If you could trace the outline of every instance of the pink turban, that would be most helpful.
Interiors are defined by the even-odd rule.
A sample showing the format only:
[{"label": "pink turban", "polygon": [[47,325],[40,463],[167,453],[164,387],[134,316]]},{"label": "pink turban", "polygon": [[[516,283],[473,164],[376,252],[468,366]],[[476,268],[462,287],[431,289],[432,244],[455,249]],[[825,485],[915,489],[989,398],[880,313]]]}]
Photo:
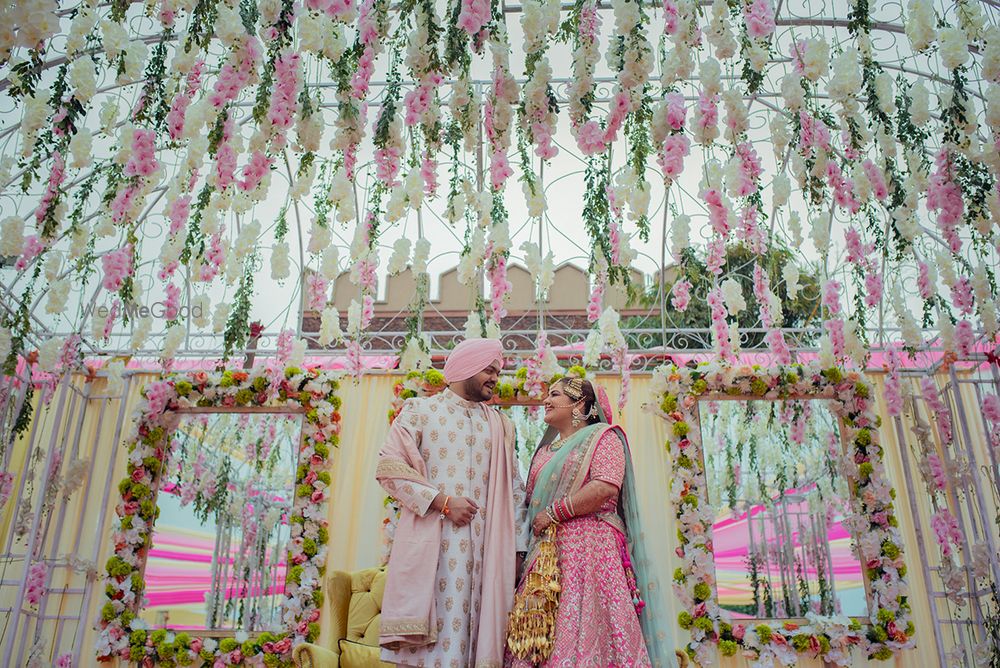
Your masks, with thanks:
[{"label": "pink turban", "polygon": [[447,383],[451,383],[467,380],[496,362],[502,367],[503,363],[502,348],[500,341],[493,339],[467,339],[458,345],[449,355],[444,366],[444,375]]}]

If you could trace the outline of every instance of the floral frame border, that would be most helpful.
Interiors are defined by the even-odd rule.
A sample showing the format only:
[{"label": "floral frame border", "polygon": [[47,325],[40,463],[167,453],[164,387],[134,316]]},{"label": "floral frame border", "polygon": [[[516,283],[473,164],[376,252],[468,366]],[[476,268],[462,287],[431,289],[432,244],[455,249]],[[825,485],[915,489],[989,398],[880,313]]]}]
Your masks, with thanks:
[{"label": "floral frame border", "polygon": [[[671,494],[679,524],[677,554],[684,562],[674,573],[674,589],[684,609],[677,617],[681,627],[692,632],[687,654],[705,665],[710,664],[714,644],[725,657],[741,652],[750,659],[776,659],[784,665],[796,665],[800,654],[823,659],[835,665],[850,665],[850,645],[860,645],[870,658],[887,660],[900,650],[912,647],[914,628],[910,615],[901,537],[894,511],[895,494],[886,475],[877,433],[882,421],[875,413],[873,390],[858,372],[822,367],[816,362],[766,368],[714,362],[686,366],[664,365],[654,372],[653,391],[656,403],[646,406],[670,425],[667,444],[672,460]],[[870,613],[870,626],[864,628],[857,620],[808,614],[804,626],[790,621],[774,628],[762,623],[751,628],[732,624],[717,602],[712,539],[712,512],[708,503],[697,401],[714,397],[745,396],[760,399],[828,399],[832,411],[840,420],[845,449],[841,464],[852,490],[853,517],[845,523],[858,549],[875,611]]]},{"label": "floral frame border", "polygon": [[[146,385],[128,443],[129,458],[126,478],[118,486],[121,498],[116,508],[118,518],[113,529],[114,553],[106,564],[105,599],[98,624],[97,659],[105,662],[117,658],[148,665],[176,666],[204,661],[209,665],[291,665],[290,654],[294,644],[314,641],[320,633],[319,618],[323,600],[322,584],[329,540],[326,504],[331,477],[328,468],[330,448],[339,446],[341,400],[338,394],[340,374],[290,367],[282,371],[265,370],[180,373]],[[156,512],[155,495],[167,454],[164,446],[176,425],[177,408],[268,408],[281,406],[302,410],[303,420],[292,515],[282,619],[287,630],[277,634],[265,632],[241,642],[235,638],[212,639],[164,629],[148,631],[133,624],[145,585],[141,569],[151,541]]]}]

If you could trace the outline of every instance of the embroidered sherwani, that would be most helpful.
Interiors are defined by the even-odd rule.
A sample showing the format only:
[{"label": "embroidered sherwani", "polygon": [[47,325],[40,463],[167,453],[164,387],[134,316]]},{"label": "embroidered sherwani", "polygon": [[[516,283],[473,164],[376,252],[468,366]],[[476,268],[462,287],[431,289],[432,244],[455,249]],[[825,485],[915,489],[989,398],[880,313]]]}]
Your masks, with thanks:
[{"label": "embroidered sherwani", "polygon": [[[379,475],[381,485],[406,509],[421,517],[427,517],[431,503],[438,493],[454,497],[470,497],[482,508],[485,504],[490,477],[490,454],[494,444],[486,411],[497,410],[479,403],[466,401],[448,389],[433,397],[409,400],[394,422],[390,436],[413,441],[425,466],[427,484],[402,477]],[[382,648],[382,660],[400,665],[462,668],[483,664],[475,646],[480,624],[495,624],[502,634],[507,619],[480,619],[480,612],[485,536],[485,513],[477,513],[469,525],[458,527],[448,519],[441,520],[441,537],[435,579],[434,600],[436,641],[422,646],[394,649]],[[513,460],[507,468],[513,476],[516,543],[502,548],[513,551],[526,551],[529,530],[524,489],[516,464]],[[386,473],[399,463],[380,454],[380,472]],[[382,635],[408,629],[388,629],[383,626]],[[502,416],[506,426],[513,433],[509,418]],[[383,624],[391,612],[383,609]]]}]

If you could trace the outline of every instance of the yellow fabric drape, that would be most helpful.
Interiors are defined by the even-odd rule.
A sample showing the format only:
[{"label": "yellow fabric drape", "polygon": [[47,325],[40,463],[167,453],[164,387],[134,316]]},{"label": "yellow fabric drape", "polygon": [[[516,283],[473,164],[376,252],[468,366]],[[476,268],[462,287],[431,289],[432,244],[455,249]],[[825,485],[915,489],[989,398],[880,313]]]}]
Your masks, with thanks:
[{"label": "yellow fabric drape", "polygon": [[[60,500],[42,548],[46,557],[52,555],[54,540],[59,540],[54,556],[95,560],[100,575],[91,592],[83,623],[65,621],[56,646],[58,620],[46,620],[41,626],[41,638],[48,643],[45,654],[50,660],[81,646],[81,665],[93,665],[95,635],[93,624],[104,601],[100,581],[107,558],[111,555],[111,532],[118,495],[117,484],[124,474],[127,455],[123,442],[129,432],[141,385],[157,376],[132,376],[123,399],[101,399],[105,384],[101,378],[90,384],[91,398],[67,396],[62,419],[54,419],[59,390],[50,406],[36,409],[35,419],[39,421],[33,442],[45,449],[53,442],[67,448],[67,461],[79,430],[79,451],[75,456],[92,462],[91,484],[84,483],[67,502],[60,532],[57,520],[63,504]],[[328,549],[328,569],[355,570],[379,564],[382,552],[381,528],[384,493],[373,480],[377,454],[388,427],[386,415],[398,375],[369,375],[356,384],[349,379],[341,384],[343,422],[340,447],[332,453],[332,483],[328,516],[331,538]],[[670,466],[666,446],[666,424],[641,408],[649,399],[650,376],[637,374],[632,380],[630,403],[616,419],[628,432],[643,514],[657,519],[644,538],[663,559],[660,568],[661,583],[667,587],[679,559],[675,556],[676,528],[669,488]],[[896,506],[904,541],[918,650],[907,652],[895,659],[895,665],[915,668],[936,664],[936,647],[911,508],[913,502],[925,532],[929,532],[930,506],[925,493],[907,494],[901,447],[893,421],[887,419],[880,432],[887,470],[897,494]],[[68,567],[53,567],[46,615],[78,615],[84,599],[85,577]],[[985,459],[986,442],[973,389],[961,389],[975,445]],[[11,472],[20,477],[31,431],[15,444],[10,463]],[[0,512],[0,537],[5,543],[17,515],[12,502]],[[618,377],[599,377],[615,405],[622,385]],[[14,606],[17,586],[0,586],[0,608]],[[25,565],[20,560],[6,565],[4,580],[19,582]],[[910,471],[916,490],[923,490],[915,458],[910,454]],[[879,413],[885,417],[881,374],[872,374],[879,397]],[[932,536],[923,535],[931,564],[939,561]],[[684,647],[689,633],[674,626],[676,646]],[[721,661],[726,668],[747,665],[744,659],[737,657]],[[72,378],[73,386],[82,394],[87,384],[80,378]],[[36,485],[40,485],[43,464],[35,466]],[[996,513],[996,500],[987,493],[991,513]],[[914,440],[907,427],[902,436],[908,444]],[[0,639],[0,645],[12,641],[20,642],[20,630],[16,638]],[[801,666],[821,666],[819,661],[801,661]],[[15,489],[27,482],[16,477]],[[949,644],[950,629],[941,630]],[[23,553],[24,542],[14,544]],[[865,665],[860,657],[854,665]],[[103,531],[97,533],[103,517]]]}]

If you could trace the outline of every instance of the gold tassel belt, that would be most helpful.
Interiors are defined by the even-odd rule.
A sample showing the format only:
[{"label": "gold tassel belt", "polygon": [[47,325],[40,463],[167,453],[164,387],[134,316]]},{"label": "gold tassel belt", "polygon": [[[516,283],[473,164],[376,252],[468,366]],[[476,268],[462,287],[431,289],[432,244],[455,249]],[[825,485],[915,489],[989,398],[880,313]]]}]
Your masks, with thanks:
[{"label": "gold tassel belt", "polygon": [[538,665],[548,659],[553,649],[559,594],[561,589],[556,540],[557,526],[553,523],[547,529],[539,545],[538,556],[525,577],[522,588],[516,595],[509,617],[507,647],[516,658]]}]

